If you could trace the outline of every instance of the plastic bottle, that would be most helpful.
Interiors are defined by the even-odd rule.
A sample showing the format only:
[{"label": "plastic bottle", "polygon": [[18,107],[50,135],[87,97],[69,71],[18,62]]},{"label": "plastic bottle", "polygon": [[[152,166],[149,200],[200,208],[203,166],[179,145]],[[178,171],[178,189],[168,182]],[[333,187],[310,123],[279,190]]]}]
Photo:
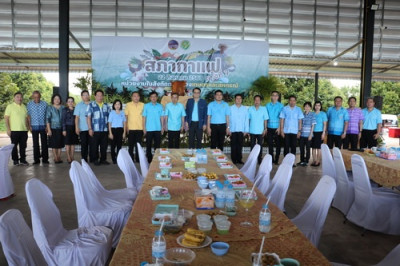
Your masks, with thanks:
[{"label": "plastic bottle", "polygon": [[166,242],[162,231],[158,230],[155,233],[155,235],[152,242],[152,261],[157,265],[162,265],[164,261],[164,257],[166,252]]},{"label": "plastic bottle", "polygon": [[230,183],[227,187],[226,193],[225,196],[225,206],[229,208],[234,207],[235,205],[235,190],[234,192],[233,187]]},{"label": "plastic bottle", "polygon": [[259,217],[259,229],[261,233],[267,233],[270,231],[271,221],[271,213],[269,209],[267,204],[264,204],[260,212]]},{"label": "plastic bottle", "polygon": [[218,190],[217,190],[215,203],[216,207],[221,209],[225,207],[225,196],[224,187],[220,182],[216,182],[216,183]]}]

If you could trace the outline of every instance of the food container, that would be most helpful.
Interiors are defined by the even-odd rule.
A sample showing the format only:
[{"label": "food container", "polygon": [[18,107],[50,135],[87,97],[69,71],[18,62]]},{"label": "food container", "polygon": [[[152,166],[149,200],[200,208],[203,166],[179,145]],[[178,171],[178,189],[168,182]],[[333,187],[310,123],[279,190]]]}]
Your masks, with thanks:
[{"label": "food container", "polygon": [[184,224],[176,219],[170,223],[164,224],[163,229],[164,232],[166,233],[175,234],[180,232]]},{"label": "food container", "polygon": [[210,221],[211,217],[210,215],[204,214],[200,214],[196,216],[196,218],[198,222],[201,221]]},{"label": "food container", "polygon": [[216,223],[217,230],[218,234],[223,235],[228,234],[230,229],[231,223],[232,222],[225,220],[227,221],[220,221]]},{"label": "food container", "polygon": [[224,221],[227,221],[228,220],[228,216],[224,215],[215,215],[213,218],[213,219],[215,222],[216,223]]},{"label": "food container", "polygon": [[211,233],[213,222],[212,224],[211,220],[202,220],[197,222],[198,226],[199,230],[200,230],[207,234]]}]

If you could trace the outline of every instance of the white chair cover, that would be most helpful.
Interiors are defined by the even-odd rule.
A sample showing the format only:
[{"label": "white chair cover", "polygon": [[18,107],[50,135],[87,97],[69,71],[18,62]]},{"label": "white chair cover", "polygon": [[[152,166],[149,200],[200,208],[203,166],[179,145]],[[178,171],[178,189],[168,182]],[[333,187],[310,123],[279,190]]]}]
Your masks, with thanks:
[{"label": "white chair cover", "polygon": [[351,158],[355,192],[355,199],[347,215],[347,219],[365,229],[395,235],[400,235],[400,195],[396,193],[388,192],[384,190],[373,190],[370,185],[368,172],[363,158],[357,154],[353,154]]},{"label": "white chair cover", "polygon": [[256,169],[258,161],[258,156],[261,148],[259,144],[256,144],[253,148],[248,157],[245,163],[241,169],[239,170],[252,182],[254,182],[255,175],[256,173]]},{"label": "white chair cover", "polygon": [[40,250],[35,241],[31,230],[26,223],[20,211],[15,209],[10,209],[0,216],[0,240],[2,244],[4,254],[10,266],[28,265],[39,266],[47,264]]},{"label": "white chair cover", "polygon": [[14,146],[14,144],[10,144],[0,148],[0,199],[6,198],[14,194],[14,187],[9,170],[8,164],[11,153]]},{"label": "white chair cover", "polygon": [[328,145],[324,144],[321,144],[322,165],[322,176],[328,175],[329,176],[333,177],[337,183],[337,180],[335,166],[333,159],[333,158],[329,149]]},{"label": "white chair cover", "polygon": [[141,143],[137,143],[137,147],[139,156],[140,165],[141,169],[141,173],[144,179],[145,178],[146,178],[148,172],[149,166],[149,164],[147,158],[141,145],[139,144]]},{"label": "white chair cover", "polygon": [[332,206],[338,209],[346,216],[350,208],[354,201],[354,182],[349,179],[344,163],[341,152],[337,147],[333,147],[333,159],[335,167],[337,182],[337,188],[335,196],[333,201]]},{"label": "white chair cover", "polygon": [[329,209],[336,190],[336,185],[335,181],[332,177],[328,176],[323,176],[320,180],[312,193],[304,205],[301,211],[292,221],[307,238],[317,247],[318,245],[321,234]]},{"label": "white chair cover", "polygon": [[291,153],[289,153],[283,158],[285,159],[283,159],[281,164],[285,164],[288,165],[293,166],[295,161],[295,155]]},{"label": "white chair cover", "polygon": [[132,204],[123,203],[109,198],[104,198],[98,191],[93,189],[93,187],[90,183],[86,173],[78,162],[72,161],[70,172],[70,177],[73,184],[78,216],[78,222],[80,227],[99,225],[111,227],[113,229],[114,235],[112,243],[113,248],[118,244],[121,232],[126,223],[132,208]]},{"label": "white chair cover", "polygon": [[133,188],[139,191],[141,187],[144,180],[144,179],[137,169],[130,156],[127,150],[125,149],[121,149],[118,154],[117,161],[117,163],[120,169],[124,174],[126,183],[128,188]]},{"label": "white chair cover", "polygon": [[399,265],[400,263],[400,244],[399,244],[390,252],[389,253],[385,258],[377,264],[374,266],[390,266]]},{"label": "white chair cover", "polygon": [[135,201],[137,194],[137,192],[135,188],[129,188],[110,190],[106,190],[99,181],[88,163],[83,159],[81,160],[82,164],[82,167],[85,171],[89,180],[89,181],[93,187],[93,189],[103,196],[105,198],[109,198],[120,202],[124,204],[127,203],[127,204],[131,204]]},{"label": "white chair cover", "polygon": [[263,159],[261,164],[260,164],[258,172],[256,176],[255,181],[257,184],[258,189],[265,195],[268,190],[270,183],[270,173],[272,169],[272,156],[268,153]]},{"label": "white chair cover", "polygon": [[112,230],[106,227],[100,226],[96,226],[85,228],[80,228],[68,231],[63,227],[59,210],[54,203],[52,193],[49,188],[35,177],[27,182],[25,188],[29,206],[31,210],[33,233],[35,240],[45,259],[49,265],[104,265],[106,262],[111,250]]},{"label": "white chair cover", "polygon": [[291,164],[290,166],[286,164],[281,164],[278,169],[273,179],[269,189],[266,196],[270,197],[270,201],[276,205],[281,211],[284,211],[284,204],[286,196],[287,191],[289,186],[292,174],[292,168]]}]

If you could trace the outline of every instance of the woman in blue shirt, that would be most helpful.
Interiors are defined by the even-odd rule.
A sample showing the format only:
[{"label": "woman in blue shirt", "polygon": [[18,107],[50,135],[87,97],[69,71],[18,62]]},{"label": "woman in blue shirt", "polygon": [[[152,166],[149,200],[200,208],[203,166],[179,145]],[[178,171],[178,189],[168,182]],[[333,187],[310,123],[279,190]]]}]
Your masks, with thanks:
[{"label": "woman in blue shirt", "polygon": [[327,125],[327,117],[326,113],[322,110],[322,105],[321,101],[316,101],[314,104],[314,111],[316,120],[316,124],[314,128],[312,143],[312,152],[313,162],[310,166],[319,166],[321,161],[321,145],[325,138],[326,129]]},{"label": "woman in blue shirt", "polygon": [[65,146],[66,146],[67,159],[68,163],[71,163],[74,159],[74,157],[75,145],[78,144],[78,135],[76,134],[75,125],[75,117],[74,113],[75,105],[74,98],[72,97],[68,97],[67,100],[67,107],[62,109],[62,126]]},{"label": "woman in blue shirt", "polygon": [[47,119],[47,133],[49,137],[49,146],[52,150],[55,164],[62,163],[61,156],[61,150],[64,146],[64,140],[62,132],[62,111],[64,107],[61,104],[61,96],[58,94],[53,94],[51,101],[52,105],[47,107],[46,115]]},{"label": "woman in blue shirt", "polygon": [[124,111],[122,109],[122,102],[118,99],[113,102],[112,109],[113,109],[110,114],[108,120],[109,133],[109,137],[111,140],[111,154],[113,163],[116,164],[117,158],[118,153],[121,148],[123,139],[125,139],[126,129],[126,119]]}]

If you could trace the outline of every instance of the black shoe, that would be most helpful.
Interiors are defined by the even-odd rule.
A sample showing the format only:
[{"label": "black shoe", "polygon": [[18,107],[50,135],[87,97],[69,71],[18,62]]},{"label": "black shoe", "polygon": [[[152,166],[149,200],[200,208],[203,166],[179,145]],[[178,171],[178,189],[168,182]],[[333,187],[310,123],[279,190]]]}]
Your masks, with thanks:
[{"label": "black shoe", "polygon": [[113,164],[117,164],[117,161],[115,160],[113,160]]},{"label": "black shoe", "polygon": [[13,163],[14,166],[18,166],[19,165],[19,161],[17,160],[16,159]]},{"label": "black shoe", "polygon": [[40,164],[40,160],[36,161],[34,161],[33,165],[35,165]]},{"label": "black shoe", "polygon": [[99,166],[102,164],[98,161],[97,161],[93,163],[95,164],[93,165]]},{"label": "black shoe", "polygon": [[308,165],[306,162],[302,162],[301,165],[302,166],[304,167]]},{"label": "black shoe", "polygon": [[293,168],[297,167],[295,164],[292,166]]},{"label": "black shoe", "polygon": [[299,166],[303,164],[303,162],[299,162],[295,165],[298,166]]},{"label": "black shoe", "polygon": [[101,161],[100,163],[104,165],[108,165],[111,164],[107,161]]},{"label": "black shoe", "polygon": [[29,166],[29,163],[25,160],[20,160],[20,164],[25,166]]},{"label": "black shoe", "polygon": [[47,160],[42,161],[43,164],[49,164],[49,161]]},{"label": "black shoe", "polygon": [[243,161],[239,161],[236,163],[240,164],[244,164],[244,162]]}]

